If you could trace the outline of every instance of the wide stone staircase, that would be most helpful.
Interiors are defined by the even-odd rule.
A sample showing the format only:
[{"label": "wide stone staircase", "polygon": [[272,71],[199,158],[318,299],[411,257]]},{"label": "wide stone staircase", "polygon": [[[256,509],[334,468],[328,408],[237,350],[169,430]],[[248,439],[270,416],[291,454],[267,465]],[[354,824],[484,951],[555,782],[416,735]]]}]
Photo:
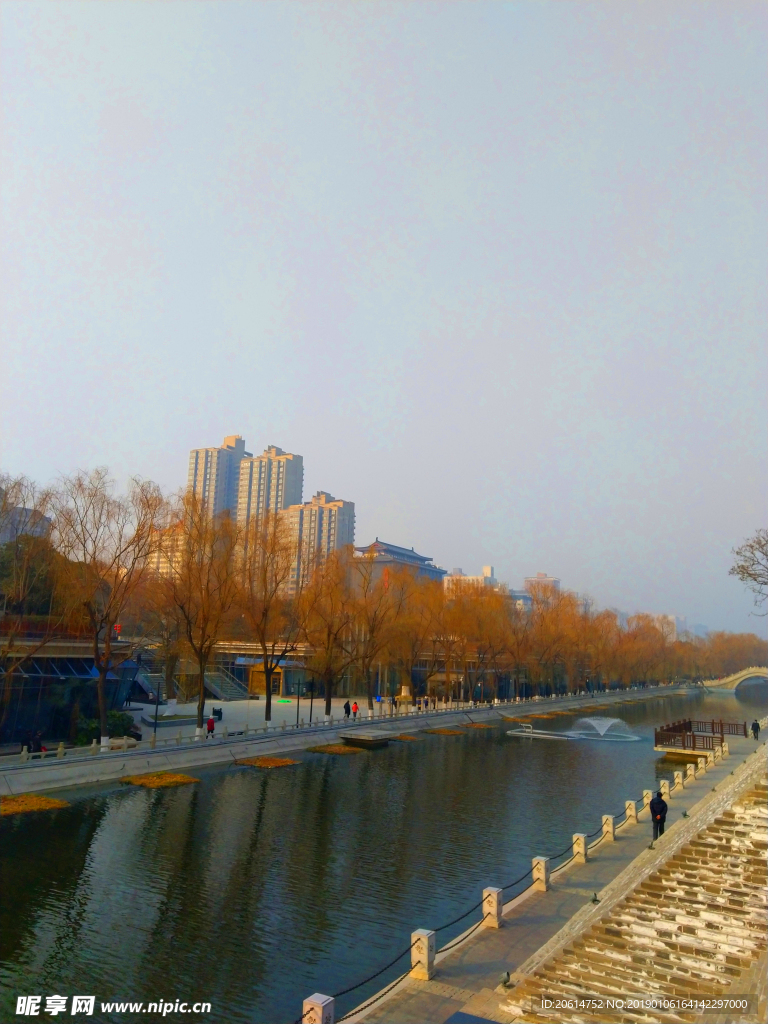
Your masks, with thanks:
[{"label": "wide stone staircase", "polygon": [[[599,996],[614,998],[634,994],[649,997],[699,999],[747,995],[739,980],[765,955],[768,905],[768,786],[763,778],[622,900],[607,915],[527,977],[515,989],[510,1002],[521,1008],[516,1020],[580,1022],[593,1021],[693,1021],[699,1019],[701,1010],[649,1010],[541,1009],[540,997],[578,999]],[[750,1019],[751,1015],[735,1013],[728,1020]],[[701,1019],[715,1020],[711,1014]]]}]

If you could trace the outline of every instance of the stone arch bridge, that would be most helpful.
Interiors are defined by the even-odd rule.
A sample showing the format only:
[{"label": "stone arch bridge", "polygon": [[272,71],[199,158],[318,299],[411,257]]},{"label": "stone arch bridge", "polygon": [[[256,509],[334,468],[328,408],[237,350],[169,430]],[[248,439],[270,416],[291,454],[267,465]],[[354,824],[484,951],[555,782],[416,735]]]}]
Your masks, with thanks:
[{"label": "stone arch bridge", "polygon": [[727,677],[715,680],[707,680],[704,685],[709,689],[716,688],[734,690],[744,681],[747,679],[758,677],[764,680],[768,680],[768,668],[764,667],[751,667]]}]

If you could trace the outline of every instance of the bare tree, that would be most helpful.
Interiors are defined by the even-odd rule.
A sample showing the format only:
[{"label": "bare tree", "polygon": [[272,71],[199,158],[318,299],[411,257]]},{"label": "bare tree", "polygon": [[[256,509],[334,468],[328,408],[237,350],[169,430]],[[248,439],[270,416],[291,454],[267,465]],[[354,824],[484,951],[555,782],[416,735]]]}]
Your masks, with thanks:
[{"label": "bare tree", "polygon": [[289,654],[295,651],[302,637],[302,613],[305,608],[302,595],[306,572],[297,572],[296,547],[288,526],[279,514],[270,512],[253,519],[243,540],[243,562],[237,603],[250,634],[257,642],[261,650],[266,689],[265,721],[271,721],[272,681],[274,675]]},{"label": "bare tree", "polygon": [[[759,607],[765,603],[768,598],[768,529],[758,529],[755,534],[733,552],[736,559],[729,572],[743,582],[755,594],[755,605]],[[760,612],[762,616],[768,612]]]},{"label": "bare tree", "polygon": [[52,501],[54,543],[63,558],[60,564],[73,612],[80,615],[84,627],[90,636],[97,677],[97,689],[102,749],[109,744],[107,721],[106,684],[108,673],[134,652],[136,642],[115,648],[115,628],[147,572],[154,534],[163,511],[163,498],[157,485],[134,478],[127,496],[118,496],[106,469],[100,468],[89,473],[81,472],[63,480]]},{"label": "bare tree", "polygon": [[238,591],[238,529],[236,523],[226,515],[212,515],[204,504],[190,492],[180,497],[171,513],[168,523],[156,536],[156,571],[165,581],[167,604],[177,609],[185,639],[197,663],[199,678],[196,737],[202,738],[205,697],[205,673],[218,641],[231,618]]},{"label": "bare tree", "polygon": [[370,555],[351,558],[351,577],[353,597],[353,620],[352,636],[355,662],[365,683],[369,711],[373,709],[372,665],[389,643],[393,626],[401,612],[409,590],[409,580],[401,574],[378,574],[376,563]]},{"label": "bare tree", "polygon": [[303,594],[304,611],[302,617],[304,638],[311,652],[307,661],[307,671],[323,682],[325,695],[325,715],[331,715],[332,698],[339,681],[355,660],[355,648],[352,641],[352,631],[354,620],[353,598],[349,579],[348,552],[342,550],[333,552],[316,567]]},{"label": "bare tree", "polygon": [[49,490],[41,489],[25,476],[12,477],[6,474],[0,474],[0,669],[3,683],[0,701],[0,729],[4,728],[9,714],[15,675],[23,670],[25,664],[61,633],[63,625],[62,607],[57,587],[57,557],[50,541],[50,521],[48,517],[51,495]]}]

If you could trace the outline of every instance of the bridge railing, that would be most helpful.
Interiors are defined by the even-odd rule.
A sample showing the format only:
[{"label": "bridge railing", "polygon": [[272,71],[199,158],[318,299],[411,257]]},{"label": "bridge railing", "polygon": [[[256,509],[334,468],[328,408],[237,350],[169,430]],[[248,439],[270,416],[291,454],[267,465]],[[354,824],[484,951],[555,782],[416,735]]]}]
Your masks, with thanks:
[{"label": "bridge railing", "polygon": [[684,750],[715,750],[716,741],[720,737],[713,735],[699,734],[692,732],[669,731],[656,729],[654,733],[654,746]]}]

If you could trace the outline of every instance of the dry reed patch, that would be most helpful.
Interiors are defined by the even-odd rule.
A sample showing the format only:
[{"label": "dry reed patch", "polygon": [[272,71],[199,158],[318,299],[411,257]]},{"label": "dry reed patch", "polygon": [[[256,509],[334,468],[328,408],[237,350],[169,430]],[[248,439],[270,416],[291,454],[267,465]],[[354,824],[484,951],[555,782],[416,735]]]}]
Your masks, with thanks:
[{"label": "dry reed patch", "polygon": [[254,757],[236,760],[235,764],[269,769],[293,765],[301,763],[300,761],[295,759],[264,756],[256,756]]},{"label": "dry reed patch", "polygon": [[388,739],[396,741],[417,741],[418,737],[411,735],[405,734],[401,734],[403,735],[389,736]]},{"label": "dry reed patch", "polygon": [[483,723],[470,723],[465,726],[465,728],[484,729],[492,729],[494,725]]},{"label": "dry reed patch", "polygon": [[502,716],[504,721],[519,722],[528,722],[530,718],[525,717]]},{"label": "dry reed patch", "polygon": [[3,796],[0,800],[0,815],[5,816],[7,815],[60,808],[70,806],[66,801],[33,794],[24,794],[16,796]]},{"label": "dry reed patch", "polygon": [[199,779],[182,774],[166,772],[164,773],[152,773],[141,775],[124,777],[120,781],[124,783],[152,789],[172,787],[199,782]]},{"label": "dry reed patch", "polygon": [[536,719],[548,719],[554,717],[554,714],[550,713],[544,714],[530,714],[529,717]]},{"label": "dry reed patch", "polygon": [[422,731],[426,733],[441,735],[463,735],[465,734],[462,729],[439,728],[423,729]]},{"label": "dry reed patch", "polygon": [[307,748],[308,752],[338,755],[348,755],[359,754],[364,752],[363,748],[344,745],[345,744],[326,744]]}]

